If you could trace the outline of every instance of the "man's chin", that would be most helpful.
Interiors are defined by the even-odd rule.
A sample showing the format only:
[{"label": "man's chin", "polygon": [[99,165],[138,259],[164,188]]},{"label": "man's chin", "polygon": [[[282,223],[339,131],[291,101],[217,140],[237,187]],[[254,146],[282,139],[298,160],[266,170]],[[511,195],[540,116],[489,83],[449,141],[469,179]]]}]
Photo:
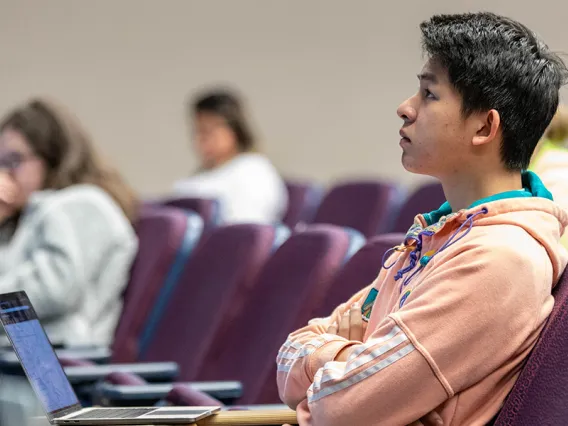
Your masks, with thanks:
[{"label": "man's chin", "polygon": [[421,175],[430,175],[427,170],[423,167],[422,167],[415,161],[406,154],[404,152],[402,155],[401,163],[405,170],[411,173]]},{"label": "man's chin", "polygon": [[411,157],[407,154],[403,152],[401,157],[401,161],[403,168],[407,171],[411,173],[417,173],[417,169],[415,163]]}]

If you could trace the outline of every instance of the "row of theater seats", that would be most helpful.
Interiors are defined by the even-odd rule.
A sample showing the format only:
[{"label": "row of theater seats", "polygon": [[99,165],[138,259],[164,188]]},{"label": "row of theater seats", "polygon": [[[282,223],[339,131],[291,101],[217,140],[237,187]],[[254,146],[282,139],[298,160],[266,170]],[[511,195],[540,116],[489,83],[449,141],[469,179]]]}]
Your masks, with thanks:
[{"label": "row of theater seats", "polygon": [[[440,184],[436,182],[424,184],[410,194],[399,184],[375,180],[343,182],[335,185],[326,192],[322,186],[313,183],[288,180],[286,183],[289,201],[287,210],[281,222],[292,230],[300,224],[321,223],[351,228],[360,232],[367,238],[378,234],[390,232],[405,232],[411,225],[416,214],[432,211],[440,206],[445,200],[443,190]],[[194,198],[173,198],[161,200],[160,204],[184,208],[198,213],[203,219],[206,227],[210,228],[220,222],[219,210],[215,200]]]},{"label": "row of theater seats", "polygon": [[432,211],[440,206],[446,200],[440,183],[434,182],[424,184],[409,194],[404,186],[398,183],[375,180],[347,181],[334,185],[326,193],[321,186],[304,182],[286,181],[289,197],[289,206],[283,222],[290,227],[294,227],[299,223],[324,223],[353,228],[357,230],[367,237],[389,232],[406,232],[412,223],[416,214]]},{"label": "row of theater seats", "polygon": [[[59,351],[59,356],[72,383],[77,384],[78,393],[93,392],[93,388],[85,385],[102,378],[107,383],[96,386],[97,400],[125,405],[124,396],[140,404],[166,397],[171,402],[190,397],[194,406],[213,401],[193,387],[159,385],[146,387],[147,381],[202,382],[196,387],[217,398],[241,404],[273,404],[279,401],[275,383],[277,351],[290,332],[306,324],[310,318],[327,315],[339,304],[373,281],[379,270],[384,252],[402,241],[403,234],[386,234],[367,240],[356,230],[316,223],[293,231],[284,225],[241,224],[206,228],[203,219],[194,212],[166,205],[151,204],[143,208],[136,229],[141,246],[131,272],[131,278],[124,295],[124,306],[108,359],[95,355],[94,361],[108,364],[101,367],[81,357],[88,352]],[[111,385],[122,385],[120,393]],[[206,386],[211,382],[219,382],[219,386]],[[128,390],[123,389],[129,385],[138,385]]]},{"label": "row of theater seats", "polygon": [[[356,231],[331,225],[318,224],[292,231],[283,225],[261,225],[249,224],[222,226],[203,232],[203,223],[197,214],[168,206],[145,206],[137,230],[140,240],[140,251],[133,268],[131,281],[124,296],[124,306],[113,344],[111,362],[120,363],[174,361],[179,367],[177,381],[239,381],[242,385],[242,395],[237,399],[240,404],[278,403],[278,397],[275,386],[275,359],[279,347],[291,331],[307,323],[310,318],[329,314],[333,308],[373,281],[379,271],[383,254],[386,250],[402,241],[403,234],[389,234],[376,237],[368,241]],[[139,378],[115,373],[106,380],[118,384],[142,384]],[[64,360],[69,365],[78,365],[71,360]]]}]

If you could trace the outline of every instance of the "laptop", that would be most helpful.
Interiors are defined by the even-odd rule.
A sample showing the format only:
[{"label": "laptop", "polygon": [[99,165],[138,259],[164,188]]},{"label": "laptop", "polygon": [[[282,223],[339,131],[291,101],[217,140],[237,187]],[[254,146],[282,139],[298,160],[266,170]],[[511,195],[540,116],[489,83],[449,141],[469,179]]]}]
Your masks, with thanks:
[{"label": "laptop", "polygon": [[193,423],[219,411],[221,407],[175,407],[83,408],[80,403],[63,369],[27,295],[24,291],[0,294],[0,321],[33,389],[42,405],[50,424],[65,425],[69,424],[80,425],[153,425],[158,424]]}]

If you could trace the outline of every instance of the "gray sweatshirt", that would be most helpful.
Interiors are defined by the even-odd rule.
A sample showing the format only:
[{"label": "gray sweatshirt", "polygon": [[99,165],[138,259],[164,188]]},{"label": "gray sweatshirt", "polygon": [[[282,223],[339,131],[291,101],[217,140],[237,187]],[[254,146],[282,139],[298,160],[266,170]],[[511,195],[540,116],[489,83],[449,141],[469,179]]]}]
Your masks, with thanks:
[{"label": "gray sweatshirt", "polygon": [[59,191],[42,191],[34,194],[20,218],[17,227],[7,222],[0,229],[0,293],[25,290],[53,343],[109,345],[122,308],[121,295],[128,281],[130,268],[138,247],[136,235],[130,223],[120,208],[106,192],[94,185],[76,185]]}]

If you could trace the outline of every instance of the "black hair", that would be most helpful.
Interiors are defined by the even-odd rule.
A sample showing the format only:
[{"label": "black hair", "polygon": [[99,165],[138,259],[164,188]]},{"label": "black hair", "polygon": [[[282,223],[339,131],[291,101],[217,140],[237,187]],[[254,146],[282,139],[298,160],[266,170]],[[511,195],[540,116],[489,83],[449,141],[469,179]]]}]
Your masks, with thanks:
[{"label": "black hair", "polygon": [[447,70],[450,82],[462,96],[462,113],[466,117],[472,113],[496,109],[500,115],[502,131],[501,159],[508,170],[522,170],[528,167],[533,151],[555,113],[559,102],[559,90],[568,78],[568,71],[564,62],[555,54],[526,26],[509,18],[486,12],[449,15],[436,15],[420,25],[423,49],[430,59]]},{"label": "black hair", "polygon": [[217,115],[223,118],[228,126],[234,132],[240,151],[247,152],[256,150],[256,140],[248,120],[247,120],[243,104],[236,93],[225,89],[217,89],[219,90],[210,91],[199,96],[193,101],[192,108],[194,114],[203,113],[208,113]]}]

